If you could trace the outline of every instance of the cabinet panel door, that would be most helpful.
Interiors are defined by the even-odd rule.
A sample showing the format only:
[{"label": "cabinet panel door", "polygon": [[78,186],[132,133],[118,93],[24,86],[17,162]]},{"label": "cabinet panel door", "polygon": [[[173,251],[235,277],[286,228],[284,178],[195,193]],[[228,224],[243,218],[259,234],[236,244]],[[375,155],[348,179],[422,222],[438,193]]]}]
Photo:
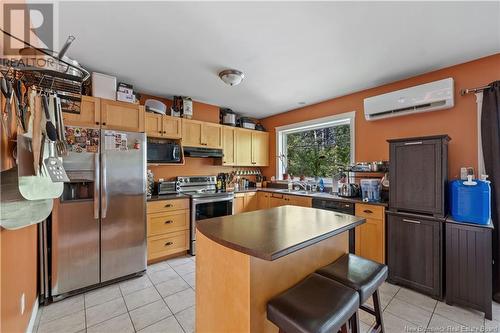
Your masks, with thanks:
[{"label": "cabinet panel door", "polygon": [[98,98],[86,96],[82,96],[79,113],[63,112],[63,120],[66,126],[92,127],[95,128],[100,126],[100,121],[101,116],[100,107],[100,99]]},{"label": "cabinet panel door", "polygon": [[236,165],[241,166],[252,166],[252,132],[249,130],[236,129]]},{"label": "cabinet panel door", "polygon": [[287,195],[286,198],[287,203],[285,204],[291,205],[305,207],[312,207],[312,198],[299,196],[291,195]]},{"label": "cabinet panel door", "polygon": [[263,132],[255,131],[251,133],[252,137],[252,165],[257,166],[269,166],[269,143],[268,132]]},{"label": "cabinet panel door", "polygon": [[265,192],[257,192],[258,208],[259,209],[266,209],[270,208],[270,205],[269,200],[270,194]]},{"label": "cabinet panel door", "polygon": [[244,208],[245,212],[247,212],[254,211],[258,209],[258,203],[257,192],[248,192],[250,193],[245,193],[244,202]]},{"label": "cabinet panel door", "polygon": [[202,140],[202,131],[203,123],[199,121],[190,120],[182,119],[182,141],[184,146],[203,147]]},{"label": "cabinet panel door", "polygon": [[206,147],[211,148],[222,148],[222,126],[214,123],[203,122],[203,130],[202,134],[203,134],[202,142]]},{"label": "cabinet panel door", "polygon": [[146,112],[145,115],[145,131],[148,137],[161,137],[163,136],[162,125],[162,116],[158,114],[155,114],[150,112]]},{"label": "cabinet panel door", "polygon": [[385,253],[384,249],[385,245],[384,238],[384,233],[385,233],[383,220],[367,218],[365,223],[355,228],[355,251],[356,255],[381,263],[385,263]]},{"label": "cabinet panel door", "polygon": [[163,137],[168,138],[174,139],[178,139],[181,138],[182,134],[181,127],[181,118],[169,116],[162,116],[162,125]]},{"label": "cabinet panel door", "polygon": [[442,256],[442,223],[438,221],[419,219],[389,214],[388,219],[388,255],[389,277],[393,281],[413,288],[424,293],[437,297],[441,297],[442,291],[441,254]]},{"label": "cabinet panel door", "polygon": [[109,100],[101,99],[101,124],[102,128],[135,132],[144,132],[144,122],[145,118],[144,111],[144,107],[136,104]]},{"label": "cabinet panel door", "polygon": [[241,213],[245,211],[244,198],[244,194],[239,194],[235,195],[233,203],[234,207],[234,214],[236,214]]},{"label": "cabinet panel door", "polygon": [[390,172],[393,186],[391,188],[390,195],[391,207],[407,211],[438,214],[443,213],[441,201],[443,196],[442,189],[442,151],[441,140],[416,140],[418,141],[400,142],[391,144],[391,157]]},{"label": "cabinet panel door", "polygon": [[223,152],[223,156],[222,161],[224,165],[235,165],[236,152],[236,148],[235,133],[236,132],[235,128],[224,126],[223,129],[223,147],[222,145]]},{"label": "cabinet panel door", "polygon": [[276,194],[272,193],[269,198],[269,206],[270,208],[282,206],[288,204],[288,201],[287,201],[285,196],[280,194]]}]

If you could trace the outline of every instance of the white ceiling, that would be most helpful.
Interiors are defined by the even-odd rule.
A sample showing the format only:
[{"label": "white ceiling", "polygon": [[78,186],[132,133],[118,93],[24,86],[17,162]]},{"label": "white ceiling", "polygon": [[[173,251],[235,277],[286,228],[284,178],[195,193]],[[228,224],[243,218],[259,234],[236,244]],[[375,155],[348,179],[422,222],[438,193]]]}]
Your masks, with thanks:
[{"label": "white ceiling", "polygon": [[[500,2],[489,2],[286,2],[61,2],[59,6],[59,35],[62,43],[67,35],[72,34],[78,38],[67,53],[89,69],[114,75],[119,79],[133,84],[136,90],[159,96],[185,95],[199,101],[231,108],[237,112],[259,118],[300,107],[299,102],[310,104],[500,52]],[[217,73],[224,68],[234,68],[244,71],[246,78],[239,86],[229,87],[218,78]]]}]

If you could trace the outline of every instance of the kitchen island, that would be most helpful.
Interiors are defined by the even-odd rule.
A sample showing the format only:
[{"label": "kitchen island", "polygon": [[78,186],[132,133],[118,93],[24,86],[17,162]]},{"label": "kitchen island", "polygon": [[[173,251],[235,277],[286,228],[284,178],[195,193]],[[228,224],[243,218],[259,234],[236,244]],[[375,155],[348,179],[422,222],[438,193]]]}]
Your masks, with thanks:
[{"label": "kitchen island", "polygon": [[348,231],[365,222],[363,218],[312,208],[289,206],[279,207],[200,221],[197,225],[196,294],[196,332],[277,332],[278,328],[266,319],[266,305],[269,299],[289,288],[317,269],[334,261],[348,251]]}]

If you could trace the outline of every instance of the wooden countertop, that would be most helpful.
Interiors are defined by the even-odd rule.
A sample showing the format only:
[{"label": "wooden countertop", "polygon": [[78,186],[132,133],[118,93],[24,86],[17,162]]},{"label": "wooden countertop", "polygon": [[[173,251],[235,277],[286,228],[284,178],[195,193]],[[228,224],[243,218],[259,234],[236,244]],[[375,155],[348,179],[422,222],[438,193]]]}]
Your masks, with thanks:
[{"label": "wooden countertop", "polygon": [[364,223],[365,219],[345,214],[312,208],[293,206],[282,206],[274,208],[203,220],[197,223],[197,230],[210,239],[224,246],[243,253],[266,260],[272,261],[346,231]]}]

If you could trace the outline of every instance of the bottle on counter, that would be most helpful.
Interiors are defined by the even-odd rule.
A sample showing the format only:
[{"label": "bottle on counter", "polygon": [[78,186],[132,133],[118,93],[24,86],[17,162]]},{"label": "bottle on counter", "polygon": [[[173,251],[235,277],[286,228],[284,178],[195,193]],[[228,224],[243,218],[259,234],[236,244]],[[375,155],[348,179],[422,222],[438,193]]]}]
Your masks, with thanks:
[{"label": "bottle on counter", "polygon": [[217,176],[217,180],[216,187],[217,192],[222,192],[222,175],[220,172]]}]

